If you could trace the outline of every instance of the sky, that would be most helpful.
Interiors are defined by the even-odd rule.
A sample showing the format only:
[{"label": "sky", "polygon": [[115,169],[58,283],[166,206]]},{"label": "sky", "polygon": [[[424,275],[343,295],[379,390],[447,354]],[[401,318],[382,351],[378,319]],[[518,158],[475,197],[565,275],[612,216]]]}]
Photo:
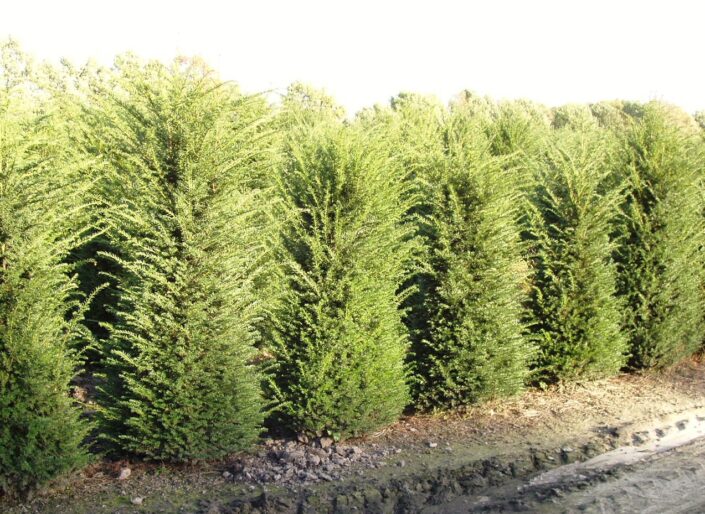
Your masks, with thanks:
[{"label": "sky", "polygon": [[402,90],[434,95],[445,102],[464,89],[501,99],[526,98],[552,105],[622,98],[641,101],[659,99],[674,103],[691,112],[705,109],[705,3],[695,0],[463,0],[354,0],[253,0],[247,1],[225,0],[52,0],[4,1],[0,13],[0,39],[12,37],[37,58],[55,61],[64,56],[78,65],[91,58],[108,65],[116,55],[130,50],[143,57],[169,60],[178,55],[200,55],[226,79],[237,81],[246,92],[283,91],[293,81],[304,81],[329,93],[351,113],[376,103],[386,103]]}]

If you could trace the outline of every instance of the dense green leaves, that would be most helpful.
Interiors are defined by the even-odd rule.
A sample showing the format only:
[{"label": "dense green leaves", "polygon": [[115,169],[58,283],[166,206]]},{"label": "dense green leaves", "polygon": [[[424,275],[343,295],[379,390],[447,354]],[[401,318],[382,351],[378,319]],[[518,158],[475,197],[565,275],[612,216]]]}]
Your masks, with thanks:
[{"label": "dense green leaves", "polygon": [[611,238],[619,212],[621,189],[615,187],[611,162],[611,141],[592,124],[590,112],[570,115],[571,123],[578,123],[579,130],[572,130],[565,126],[557,131],[542,157],[535,162],[537,189],[532,196],[528,219],[533,258],[534,284],[531,301],[538,347],[536,378],[543,381],[595,378],[615,374],[626,363],[627,341],[621,330],[623,305],[615,296],[617,270],[612,258],[614,243]]},{"label": "dense green leaves", "polygon": [[416,288],[408,319],[414,340],[412,363],[415,374],[414,393],[417,404],[427,407],[463,405],[491,397],[515,393],[522,389],[528,370],[528,362],[531,352],[522,322],[527,267],[522,258],[518,224],[521,200],[515,167],[509,166],[506,159],[492,155],[493,120],[467,103],[457,105],[451,114],[420,97],[405,95],[394,100],[394,112],[398,118],[397,129],[401,135],[398,151],[407,167],[414,171],[420,204],[410,219],[424,242],[424,264],[415,275]]},{"label": "dense green leaves", "polygon": [[73,226],[71,233],[66,219],[79,218],[83,189],[76,182],[77,170],[66,147],[65,132],[31,70],[30,64],[13,43],[0,47],[0,261],[0,494],[20,493],[87,462],[87,453],[81,445],[88,429],[70,395],[70,382],[76,373],[77,357],[71,350],[75,341],[82,337],[79,323],[83,308],[78,302],[76,279],[69,276],[70,269],[61,262],[87,227]]},{"label": "dense green leaves", "polygon": [[393,421],[409,402],[404,363],[408,339],[399,309],[406,262],[410,257],[409,229],[400,224],[406,209],[406,185],[403,172],[389,157],[380,141],[385,134],[364,132],[359,127],[343,125],[329,109],[312,109],[289,100],[286,116],[290,119],[302,114],[302,122],[288,125],[285,144],[285,160],[278,174],[278,192],[284,203],[280,255],[285,277],[285,296],[276,315],[273,348],[275,355],[272,386],[274,398],[279,402],[279,414],[288,426],[299,432],[340,437],[361,434]]},{"label": "dense green leaves", "polygon": [[702,179],[702,154],[698,153],[697,136],[663,105],[653,103],[645,106],[639,116],[633,118],[623,137],[624,163],[623,168],[628,195],[623,205],[624,221],[620,229],[622,238],[617,257],[620,268],[619,292],[628,305],[626,327],[632,349],[632,365],[639,367],[661,367],[671,365],[696,351],[703,342],[705,305],[703,295],[703,249],[705,233],[701,192],[697,182]]},{"label": "dense green leaves", "polygon": [[265,254],[264,215],[268,200],[259,186],[267,149],[262,121],[265,109],[260,99],[242,97],[233,87],[219,83],[198,61],[176,62],[169,68],[153,62],[145,66],[129,58],[119,63],[115,86],[97,92],[88,115],[102,129],[93,145],[103,159],[101,174],[109,210],[106,215],[107,233],[116,252],[109,255],[120,268],[116,273],[119,301],[106,346],[103,427],[118,448],[153,459],[177,461],[220,456],[247,446],[257,437],[263,416],[258,374],[252,363],[261,309],[254,291]]},{"label": "dense green leaves", "polygon": [[551,109],[526,101],[495,101],[463,91],[448,107],[431,97],[404,93],[349,120],[331,98],[304,84],[293,84],[278,107],[221,81],[198,59],[144,63],[129,55],[118,58],[113,69],[35,66],[11,43],[3,46],[0,67],[0,493],[22,492],[88,460],[83,444],[89,428],[69,392],[82,363],[98,389],[98,434],[110,450],[156,460],[181,461],[220,457],[253,444],[263,425],[310,435],[344,437],[363,434],[391,422],[410,404],[427,409],[455,407],[521,391],[526,382],[545,383],[609,376],[630,364],[634,367],[668,367],[702,348],[705,331],[705,119],[664,104],[616,101]]}]

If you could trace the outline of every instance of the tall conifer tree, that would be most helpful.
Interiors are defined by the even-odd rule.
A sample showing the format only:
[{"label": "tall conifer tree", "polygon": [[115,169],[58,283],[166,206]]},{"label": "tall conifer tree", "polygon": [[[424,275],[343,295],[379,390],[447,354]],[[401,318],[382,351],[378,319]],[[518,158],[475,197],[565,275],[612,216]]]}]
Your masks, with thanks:
[{"label": "tall conifer tree", "polygon": [[382,141],[385,135],[344,124],[328,102],[316,101],[315,92],[299,87],[291,90],[284,104],[285,160],[279,173],[279,193],[284,205],[284,218],[281,235],[281,255],[286,283],[286,293],[277,316],[274,337],[275,364],[272,385],[282,420],[295,431],[318,435],[328,434],[338,438],[361,434],[395,420],[408,402],[407,375],[404,362],[408,339],[399,307],[402,297],[400,291],[410,253],[409,229],[400,225],[407,208],[405,197],[407,185],[402,171],[390,158]]},{"label": "tall conifer tree", "polygon": [[523,304],[526,298],[526,264],[523,259],[518,222],[521,198],[516,167],[507,166],[506,159],[492,155],[492,146],[485,130],[488,119],[460,104],[442,122],[439,133],[442,152],[424,171],[429,203],[428,214],[420,218],[429,252],[430,286],[425,288],[424,308],[428,319],[427,339],[421,341],[415,356],[416,368],[421,380],[417,399],[424,406],[458,406],[497,396],[513,394],[522,389],[527,373],[531,349],[523,322]]},{"label": "tall conifer tree", "polygon": [[259,374],[252,362],[261,309],[254,289],[263,269],[266,197],[261,188],[268,150],[265,106],[259,98],[242,97],[234,86],[221,83],[200,61],[177,60],[169,67],[156,63],[142,64],[129,57],[118,61],[116,77],[96,92],[86,119],[101,131],[88,149],[103,156],[101,175],[109,211],[107,233],[115,253],[110,256],[119,266],[116,276],[119,299],[106,348],[103,426],[119,449],[152,459],[178,461],[218,457],[250,445],[258,435],[263,417]]},{"label": "tall conifer tree", "polygon": [[619,207],[622,195],[611,166],[615,146],[607,134],[599,129],[589,110],[568,108],[560,111],[557,116],[557,128],[542,157],[535,161],[536,190],[533,194],[529,220],[529,231],[533,248],[534,286],[531,303],[538,341],[537,378],[542,381],[588,379],[615,374],[625,364],[627,356],[627,342],[622,330],[622,304],[616,297],[617,270],[612,258],[615,246],[612,237],[619,215]]},{"label": "tall conifer tree", "polygon": [[78,302],[77,285],[70,268],[62,262],[86,228],[67,221],[79,218],[85,191],[80,180],[77,165],[67,148],[65,134],[45,91],[33,79],[31,66],[14,42],[0,46],[0,226],[0,493],[10,494],[21,493],[62,473],[76,468],[87,462],[87,454],[82,446],[88,427],[70,395],[70,383],[77,371],[78,359],[72,349],[76,340],[82,337],[79,323],[83,308]]},{"label": "tall conifer tree", "polygon": [[628,194],[623,206],[624,222],[621,227],[621,243],[617,255],[620,272],[619,291],[628,306],[626,326],[631,344],[631,364],[637,367],[662,367],[671,365],[692,354],[701,346],[705,329],[703,288],[703,249],[705,233],[702,204],[698,183],[702,178],[702,165],[697,156],[698,135],[672,116],[667,106],[652,101],[634,113],[623,138],[625,179]]}]

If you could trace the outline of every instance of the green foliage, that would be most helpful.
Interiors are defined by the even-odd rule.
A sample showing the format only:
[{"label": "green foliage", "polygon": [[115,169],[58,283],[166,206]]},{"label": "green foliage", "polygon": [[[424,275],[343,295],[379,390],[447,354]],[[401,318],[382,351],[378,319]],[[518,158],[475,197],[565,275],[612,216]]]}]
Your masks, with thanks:
[{"label": "green foliage", "polygon": [[626,362],[627,343],[622,331],[622,303],[615,297],[617,272],[612,256],[614,245],[610,237],[615,225],[622,196],[621,190],[615,186],[611,164],[614,145],[605,133],[591,124],[589,111],[561,112],[565,118],[542,157],[535,164],[537,188],[533,195],[529,218],[534,274],[534,288],[531,301],[539,350],[536,365],[536,379],[543,381],[590,379],[616,374]]},{"label": "green foliage", "polygon": [[666,367],[701,348],[705,327],[705,118],[662,103],[607,102],[549,108],[523,100],[499,102],[464,91],[447,108],[433,97],[402,92],[386,107],[374,106],[350,121],[331,97],[301,83],[291,85],[276,117],[261,97],[246,97],[196,59],[178,59],[171,66],[121,56],[113,68],[34,65],[11,43],[3,45],[0,66],[0,493],[23,492],[87,461],[82,443],[88,431],[69,395],[70,385],[82,364],[99,382],[100,431],[110,449],[156,460],[181,461],[220,457],[251,445],[259,435],[269,400],[274,408],[271,421],[294,431],[339,438],[364,434],[396,419],[411,401],[424,408],[455,407],[521,391],[534,364],[540,382],[594,378],[614,374],[630,360],[634,367]]},{"label": "green foliage", "polygon": [[[524,170],[523,162],[525,158],[537,155],[542,151],[542,142],[550,130],[551,113],[549,109],[539,104],[524,100],[494,102],[490,98],[480,97],[470,92],[466,91],[455,99],[451,106],[454,110],[461,109],[478,122],[480,127],[487,137],[492,155],[505,157],[504,169],[513,168],[515,173]],[[519,176],[519,181],[531,178],[527,176]]]},{"label": "green foliage", "polygon": [[580,104],[569,104],[552,109],[552,128],[559,130],[564,129],[576,132],[592,132],[596,127],[598,120],[593,113],[593,109],[589,106]]},{"label": "green foliage", "polygon": [[[526,101],[519,100],[511,102],[504,102],[499,104],[490,124],[487,129],[493,155],[500,156],[507,156],[511,165],[521,171],[524,158],[534,156],[541,152],[544,138],[548,135],[550,112],[544,106]],[[525,180],[530,177],[520,175],[518,179]]]},{"label": "green foliage", "polygon": [[518,224],[520,196],[515,168],[505,168],[505,160],[491,155],[491,142],[482,130],[484,121],[468,109],[456,108],[441,127],[443,156],[426,169],[426,181],[429,185],[430,214],[422,219],[431,267],[430,286],[424,289],[423,305],[428,322],[427,338],[420,341],[415,357],[417,371],[421,379],[417,395],[420,405],[452,407],[521,391],[526,377],[531,350],[522,321],[527,266],[523,259]]},{"label": "green foliage", "polygon": [[234,87],[221,83],[198,61],[177,60],[170,68],[157,63],[142,64],[129,57],[118,61],[115,75],[95,91],[86,113],[87,149],[103,159],[100,171],[107,210],[107,235],[115,252],[109,255],[120,268],[113,278],[117,283],[119,301],[106,349],[102,426],[117,448],[151,459],[177,461],[218,457],[249,446],[257,438],[263,417],[259,374],[252,362],[262,308],[254,289],[266,265],[266,211],[269,200],[261,187],[269,149],[265,104],[258,98],[242,97]]},{"label": "green foliage", "polygon": [[70,349],[74,342],[82,337],[79,323],[82,311],[76,291],[76,281],[62,260],[81,236],[81,229],[73,225],[74,232],[69,234],[67,219],[81,218],[79,210],[83,189],[76,180],[78,171],[66,146],[63,132],[44,91],[39,87],[30,63],[15,44],[11,42],[0,46],[0,494],[22,493],[86,462],[88,457],[82,445],[89,426],[79,418],[79,410],[69,395],[70,382],[76,373],[77,357]]},{"label": "green foliage", "polygon": [[79,288],[82,294],[94,298],[88,305],[82,322],[92,336],[88,340],[77,341],[85,373],[90,376],[99,368],[101,359],[101,343],[109,336],[102,323],[115,321],[110,311],[117,305],[118,295],[116,288],[105,276],[116,272],[118,268],[112,260],[104,256],[103,252],[116,252],[115,248],[111,246],[109,237],[105,234],[107,205],[104,198],[110,198],[110,191],[105,189],[106,182],[98,180],[101,163],[101,151],[90,145],[89,141],[98,140],[103,127],[99,124],[92,125],[85,123],[89,99],[100,81],[108,75],[105,71],[90,64],[76,70],[69,62],[63,62],[60,68],[46,68],[46,88],[51,91],[52,100],[56,107],[56,114],[64,126],[66,146],[74,155],[74,160],[80,163],[83,173],[80,180],[85,191],[85,197],[91,208],[81,210],[81,217],[68,220],[74,227],[89,226],[89,234],[79,245],[73,248],[65,260],[76,272]]},{"label": "green foliage", "polygon": [[703,249],[705,233],[703,222],[701,197],[697,185],[702,176],[702,156],[697,153],[698,136],[671,115],[665,106],[654,102],[643,106],[639,115],[633,119],[623,138],[623,165],[628,194],[623,206],[624,222],[620,228],[622,240],[617,256],[620,269],[619,291],[628,307],[626,325],[632,349],[631,364],[636,367],[663,367],[673,364],[695,352],[702,343],[705,327],[703,317],[705,310],[702,287],[703,281]]},{"label": "green foliage", "polygon": [[305,83],[295,82],[288,87],[282,103],[282,108],[279,114],[279,125],[284,134],[289,126],[299,124],[315,124],[321,115],[341,121],[345,118],[345,111],[333,98],[322,91],[316,89]]},{"label": "green foliage", "polygon": [[423,384],[417,368],[424,357],[427,347],[425,343],[430,337],[430,319],[425,300],[436,286],[431,260],[431,242],[434,238],[433,227],[426,220],[433,214],[432,198],[436,185],[430,178],[433,172],[443,167],[445,156],[442,135],[447,109],[434,98],[408,93],[402,93],[391,100],[391,107],[377,113],[371,124],[387,134],[388,150],[407,172],[408,182],[415,199],[405,217],[405,222],[411,225],[421,245],[409,267],[409,277],[405,285],[409,287],[409,294],[403,304],[405,313],[404,320],[410,334],[411,346],[407,358],[411,373],[412,396],[416,399]]},{"label": "green foliage", "polygon": [[404,362],[408,339],[399,308],[404,293],[400,292],[412,246],[409,241],[410,229],[400,224],[408,207],[406,197],[408,187],[401,170],[389,157],[383,142],[384,135],[341,123],[333,111],[327,108],[312,108],[289,97],[283,115],[288,121],[284,150],[285,159],[278,176],[278,191],[283,204],[280,253],[286,283],[285,296],[275,317],[271,393],[277,402],[279,419],[292,430],[318,435],[329,434],[337,438],[365,433],[395,420],[409,401]]}]

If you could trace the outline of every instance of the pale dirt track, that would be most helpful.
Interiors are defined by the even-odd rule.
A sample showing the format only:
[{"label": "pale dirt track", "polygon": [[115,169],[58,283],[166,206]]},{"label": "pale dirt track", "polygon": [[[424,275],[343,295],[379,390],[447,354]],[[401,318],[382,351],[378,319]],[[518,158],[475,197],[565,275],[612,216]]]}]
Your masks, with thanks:
[{"label": "pale dirt track", "polygon": [[544,512],[573,512],[577,511],[592,513],[617,512],[629,512],[649,514],[666,513],[705,513],[705,439],[654,459],[626,469],[619,470],[616,477],[583,490],[579,490],[557,499],[557,503]]},{"label": "pale dirt track", "polygon": [[427,508],[422,512],[429,513],[498,512],[531,512],[539,514],[578,513],[595,513],[692,514],[705,513],[705,439],[701,438],[693,443],[653,456],[635,464],[621,465],[583,477],[567,475],[549,487],[524,488],[520,485],[513,484],[493,491],[486,491],[485,495],[457,499],[448,503]]}]

